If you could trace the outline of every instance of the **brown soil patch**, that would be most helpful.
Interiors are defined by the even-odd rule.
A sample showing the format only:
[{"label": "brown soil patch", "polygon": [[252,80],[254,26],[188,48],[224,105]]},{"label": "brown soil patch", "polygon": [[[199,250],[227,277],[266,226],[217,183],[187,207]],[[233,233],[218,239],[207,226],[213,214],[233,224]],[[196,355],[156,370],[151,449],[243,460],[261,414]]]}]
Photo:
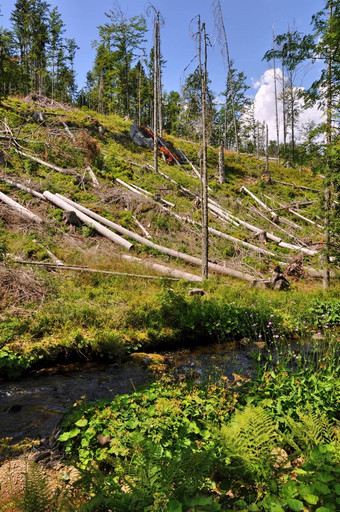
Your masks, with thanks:
[{"label": "brown soil patch", "polygon": [[66,466],[62,463],[58,461],[49,464],[35,463],[34,461],[37,457],[37,453],[26,454],[4,462],[0,467],[0,510],[6,510],[6,512],[18,512],[22,509],[15,501],[23,497],[24,492],[26,475],[32,475],[32,465],[37,464],[38,468],[37,474],[42,478],[46,478],[46,486],[53,495],[58,488],[65,492],[70,489],[75,481],[79,478],[79,474],[75,468],[71,466]]}]

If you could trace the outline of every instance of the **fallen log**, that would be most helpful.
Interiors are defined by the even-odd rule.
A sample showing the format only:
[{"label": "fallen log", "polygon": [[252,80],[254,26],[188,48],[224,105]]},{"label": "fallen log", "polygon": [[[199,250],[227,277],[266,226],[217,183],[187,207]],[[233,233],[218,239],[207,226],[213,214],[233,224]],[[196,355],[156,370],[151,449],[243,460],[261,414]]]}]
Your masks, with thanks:
[{"label": "fallen log", "polygon": [[60,208],[66,211],[74,211],[79,219],[86,224],[94,228],[98,232],[115,243],[124,247],[129,250],[133,247],[133,244],[114,233],[79,210],[66,202],[61,196],[57,196],[47,191],[45,191],[43,195],[48,200]]},{"label": "fallen log", "polygon": [[[152,194],[149,192],[142,189],[141,188],[134,185],[129,184],[118,178],[114,180],[131,191],[148,199],[153,199]],[[160,197],[159,201],[164,204],[168,206],[175,207],[175,204],[161,198]]]},{"label": "fallen log", "polygon": [[6,204],[11,207],[20,215],[32,221],[36,222],[40,224],[43,222],[41,218],[17,202],[5,195],[4,193],[0,192],[0,200]]},{"label": "fallen log", "polygon": [[63,270],[67,271],[68,270],[73,271],[93,273],[99,274],[103,274],[117,276],[123,276],[135,278],[154,279],[152,280],[161,279],[166,279],[174,281],[178,281],[181,279],[172,277],[154,276],[144,275],[119,272],[100,270],[82,266],[66,265],[61,265],[43,262],[38,262],[19,260],[15,260],[15,263],[26,265],[30,265],[41,266],[53,269]]},{"label": "fallen log", "polygon": [[[158,245],[145,238],[140,236],[129,230],[111,221],[72,201],[57,193],[56,197],[61,198],[70,205],[89,216],[110,227],[122,234],[126,235],[140,243],[148,246],[170,256],[174,257],[195,265],[202,266],[202,261],[200,258],[194,257],[184,253]],[[251,282],[256,278],[248,274],[216,264],[209,263],[209,268],[211,271],[229,276],[239,278]]]},{"label": "fallen log", "polygon": [[304,190],[312,191],[313,192],[322,193],[322,190],[318,189],[316,189],[305,186],[298,185],[294,183],[289,183],[281,181],[276,180],[272,180],[271,179],[272,183],[276,183],[284,185],[293,187],[294,188],[298,188]]},{"label": "fallen log", "polygon": [[129,255],[121,255],[122,259],[135,262],[151,268],[164,274],[181,279],[185,279],[186,280],[196,282],[201,282],[202,278],[193,274],[178,270],[158,263],[152,262],[139,258]]},{"label": "fallen log", "polygon": [[15,147],[16,152],[21,155],[34,161],[35,161],[40,164],[62,174],[69,175],[77,176],[80,177],[79,173],[72,169],[63,169],[44,161],[38,158],[28,154],[16,148]]},{"label": "fallen log", "polygon": [[12,179],[1,176],[0,175],[0,179],[5,182],[19,189],[30,193],[34,196],[40,199],[45,199],[43,195],[43,194],[40,193],[26,186],[16,182],[13,180]]},{"label": "fallen log", "polygon": [[75,141],[75,137],[74,136],[70,130],[67,125],[64,121],[61,121],[64,127],[66,132],[73,141]]},{"label": "fallen log", "polygon": [[138,220],[134,215],[133,218],[138,227],[139,227],[146,237],[146,238],[150,239],[152,238],[148,231],[146,229]]},{"label": "fallen log", "polygon": [[50,250],[45,248],[45,250],[50,257],[54,262],[56,264],[59,266],[64,266],[64,263],[53,254]]},{"label": "fallen log", "polygon": [[93,183],[94,188],[95,187],[99,187],[99,182],[92,169],[89,165],[86,169]]}]

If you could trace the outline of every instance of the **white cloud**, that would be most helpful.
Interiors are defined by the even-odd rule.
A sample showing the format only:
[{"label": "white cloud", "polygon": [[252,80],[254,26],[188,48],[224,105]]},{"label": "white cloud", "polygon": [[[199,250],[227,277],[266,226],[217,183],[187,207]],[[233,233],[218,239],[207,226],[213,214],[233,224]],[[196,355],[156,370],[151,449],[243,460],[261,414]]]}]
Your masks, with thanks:
[{"label": "white cloud", "polygon": [[[265,72],[259,81],[254,83],[253,87],[258,90],[254,98],[255,108],[255,117],[258,122],[266,122],[268,125],[269,139],[276,140],[275,100],[274,85],[274,69],[270,69]],[[298,120],[297,134],[301,125],[313,121],[317,123],[321,122],[323,113],[315,106],[301,111]],[[282,104],[279,100],[278,105],[280,141],[281,143],[283,139]],[[277,82],[277,93],[279,96],[282,87],[281,82],[282,74],[281,69],[277,68],[276,70]],[[299,99],[301,106],[303,105],[303,100]]]}]

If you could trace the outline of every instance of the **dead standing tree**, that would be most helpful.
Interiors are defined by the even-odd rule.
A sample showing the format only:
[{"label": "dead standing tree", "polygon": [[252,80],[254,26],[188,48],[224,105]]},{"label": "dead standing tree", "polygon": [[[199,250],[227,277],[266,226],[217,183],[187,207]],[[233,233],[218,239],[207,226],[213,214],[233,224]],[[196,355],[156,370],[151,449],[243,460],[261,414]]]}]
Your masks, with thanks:
[{"label": "dead standing tree", "polygon": [[154,45],[153,49],[154,53],[153,67],[154,65],[153,74],[153,92],[154,96],[153,101],[153,124],[154,146],[154,167],[157,172],[158,170],[158,134],[162,136],[162,102],[161,79],[161,67],[160,44],[160,25],[164,23],[164,20],[161,15],[151,3],[147,10],[148,14],[152,10],[154,13]]},{"label": "dead standing tree", "polygon": [[[201,24],[200,14],[193,20],[197,20],[197,31],[192,37],[198,41],[199,74],[201,85],[201,102],[202,146],[200,158],[201,160],[201,204],[202,226],[202,278],[203,280],[208,278],[208,269],[209,265],[208,258],[209,247],[208,212],[208,197],[207,162],[207,146],[208,142],[207,129],[207,52],[207,44],[208,40],[207,36],[205,23]],[[202,49],[202,42],[203,44],[203,52]]]},{"label": "dead standing tree", "polygon": [[221,46],[222,55],[226,60],[228,72],[228,84],[230,92],[232,113],[234,130],[235,136],[235,140],[236,152],[239,153],[239,147],[238,132],[235,108],[234,91],[232,77],[231,61],[230,59],[228,42],[224,23],[222,10],[220,0],[213,0],[213,6],[215,25],[217,29],[219,42]]}]

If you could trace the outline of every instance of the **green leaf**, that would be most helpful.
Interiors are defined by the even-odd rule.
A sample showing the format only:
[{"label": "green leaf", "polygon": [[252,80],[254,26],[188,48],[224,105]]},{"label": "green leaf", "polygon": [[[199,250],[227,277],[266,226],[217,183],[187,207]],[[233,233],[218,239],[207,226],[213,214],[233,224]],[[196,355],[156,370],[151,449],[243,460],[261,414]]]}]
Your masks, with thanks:
[{"label": "green leaf", "polygon": [[315,512],[332,512],[336,509],[333,508],[330,508],[322,506],[323,507],[318,507]]},{"label": "green leaf", "polygon": [[166,510],[166,512],[182,512],[182,507],[181,503],[176,500],[171,500],[168,504]]},{"label": "green leaf", "polygon": [[334,489],[336,493],[336,494],[340,495],[340,484],[335,484]]},{"label": "green leaf", "polygon": [[302,496],[305,501],[310,504],[315,505],[319,501],[319,497],[315,495],[311,494],[305,494]]},{"label": "green leaf", "polygon": [[297,512],[301,511],[303,506],[303,502],[299,500],[291,498],[287,498],[287,503],[291,510]]},{"label": "green leaf", "polygon": [[84,418],[85,419],[81,419],[79,420],[74,424],[78,427],[83,427],[87,425],[88,424],[88,420]]},{"label": "green leaf", "polygon": [[324,483],[326,483],[330,482],[335,479],[334,478],[331,474],[326,472],[323,472],[318,474],[318,480],[319,480]]}]

